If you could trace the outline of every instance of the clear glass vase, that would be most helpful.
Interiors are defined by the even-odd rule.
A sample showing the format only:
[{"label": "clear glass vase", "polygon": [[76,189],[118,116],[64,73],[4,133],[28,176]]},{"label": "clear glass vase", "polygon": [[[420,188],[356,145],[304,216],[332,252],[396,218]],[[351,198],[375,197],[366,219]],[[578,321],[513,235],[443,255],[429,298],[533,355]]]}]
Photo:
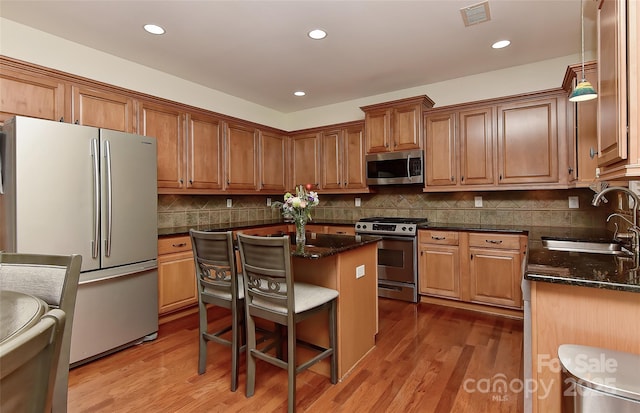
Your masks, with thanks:
[{"label": "clear glass vase", "polygon": [[299,246],[304,246],[306,242],[306,228],[307,218],[305,217],[300,217],[295,220],[296,234],[296,245]]}]

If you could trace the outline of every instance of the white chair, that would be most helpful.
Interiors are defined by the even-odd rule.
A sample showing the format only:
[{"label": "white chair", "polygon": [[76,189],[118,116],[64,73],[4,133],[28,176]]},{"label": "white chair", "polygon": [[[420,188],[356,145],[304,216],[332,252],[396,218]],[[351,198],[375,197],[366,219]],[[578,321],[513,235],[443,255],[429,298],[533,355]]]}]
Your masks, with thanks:
[{"label": "white chair", "polygon": [[[330,357],[330,375],[331,383],[337,383],[337,337],[336,303],[338,296],[338,291],[324,287],[294,281],[291,265],[290,241],[288,236],[278,237],[261,237],[237,234],[243,269],[247,331],[247,385],[246,394],[248,398],[254,394],[255,386],[256,358],[284,369],[288,371],[288,412],[294,412],[296,403],[296,375],[321,360]],[[265,319],[287,328],[287,356],[286,361],[267,352],[268,348],[260,349],[256,347],[256,318]],[[298,340],[296,336],[296,324],[321,311],[326,311],[329,319],[329,346],[325,348]],[[296,361],[296,345],[302,345],[317,352],[315,356],[299,365]]]},{"label": "white chair", "polygon": [[50,308],[58,308],[64,311],[66,319],[56,377],[52,407],[53,413],[65,413],[67,409],[69,364],[70,356],[71,335],[82,257],[78,255],[63,256],[59,255],[25,254],[19,253],[0,253],[0,289],[17,291],[36,296],[46,302]]}]

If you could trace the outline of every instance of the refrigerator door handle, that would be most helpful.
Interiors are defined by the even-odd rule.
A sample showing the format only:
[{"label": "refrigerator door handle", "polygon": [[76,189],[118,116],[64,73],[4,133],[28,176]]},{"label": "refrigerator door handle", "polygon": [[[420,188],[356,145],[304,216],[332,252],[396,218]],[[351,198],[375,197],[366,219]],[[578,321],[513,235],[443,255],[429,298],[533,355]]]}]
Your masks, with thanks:
[{"label": "refrigerator door handle", "polygon": [[93,229],[92,254],[92,258],[97,258],[99,251],[99,212],[100,204],[99,187],[100,183],[99,178],[99,166],[98,143],[98,139],[92,139],[91,142],[92,168],[93,178],[93,195],[94,199],[93,202]]},{"label": "refrigerator door handle", "polygon": [[106,232],[107,232],[105,244],[105,256],[109,258],[111,251],[112,227],[112,214],[113,210],[112,195],[113,188],[112,187],[111,154],[110,147],[110,142],[106,139],[105,145],[106,183],[107,210],[106,217]]}]

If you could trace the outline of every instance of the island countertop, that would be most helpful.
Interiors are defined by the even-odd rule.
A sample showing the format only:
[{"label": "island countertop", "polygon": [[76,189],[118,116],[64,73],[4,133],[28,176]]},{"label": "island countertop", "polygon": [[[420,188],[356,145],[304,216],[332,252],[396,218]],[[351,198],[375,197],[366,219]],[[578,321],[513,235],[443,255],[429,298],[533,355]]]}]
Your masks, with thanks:
[{"label": "island countertop", "polygon": [[378,236],[360,235],[326,234],[320,233],[307,233],[306,242],[304,248],[297,247],[295,243],[295,233],[289,233],[291,244],[291,255],[295,257],[311,259],[316,259],[338,254],[347,251],[358,248],[365,245],[378,242],[382,238]]}]

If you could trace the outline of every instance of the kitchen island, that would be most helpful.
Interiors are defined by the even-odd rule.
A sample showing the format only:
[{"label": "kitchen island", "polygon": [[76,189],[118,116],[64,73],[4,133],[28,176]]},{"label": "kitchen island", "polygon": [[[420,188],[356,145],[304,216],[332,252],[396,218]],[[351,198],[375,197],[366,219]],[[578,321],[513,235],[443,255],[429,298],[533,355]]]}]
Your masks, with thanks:
[{"label": "kitchen island", "polygon": [[[553,251],[543,248],[540,237],[530,234],[528,263],[525,280],[530,286],[531,320],[530,334],[531,358],[531,376],[525,378],[527,388],[531,390],[532,412],[561,411],[563,385],[557,348],[562,344],[576,344],[609,349],[636,354],[640,354],[640,276],[633,257],[626,257],[578,252]],[[554,234],[548,230],[540,234],[583,239],[611,239],[612,235],[606,232],[588,231],[582,234]],[[606,368],[601,364],[599,368]]]},{"label": "kitchen island", "polygon": [[[319,285],[337,290],[339,294],[337,305],[337,342],[338,378],[342,379],[375,345],[375,337],[378,331],[377,264],[377,242],[380,237],[370,236],[355,236],[313,233],[308,232],[305,248],[295,247],[295,234],[289,234],[292,241],[293,272],[295,280]],[[296,333],[300,339],[324,346],[328,346],[328,322],[325,313],[320,313],[298,324]],[[329,376],[329,364],[327,359],[310,368],[318,373]],[[304,361],[308,357],[304,348],[298,347],[299,361]]]}]

